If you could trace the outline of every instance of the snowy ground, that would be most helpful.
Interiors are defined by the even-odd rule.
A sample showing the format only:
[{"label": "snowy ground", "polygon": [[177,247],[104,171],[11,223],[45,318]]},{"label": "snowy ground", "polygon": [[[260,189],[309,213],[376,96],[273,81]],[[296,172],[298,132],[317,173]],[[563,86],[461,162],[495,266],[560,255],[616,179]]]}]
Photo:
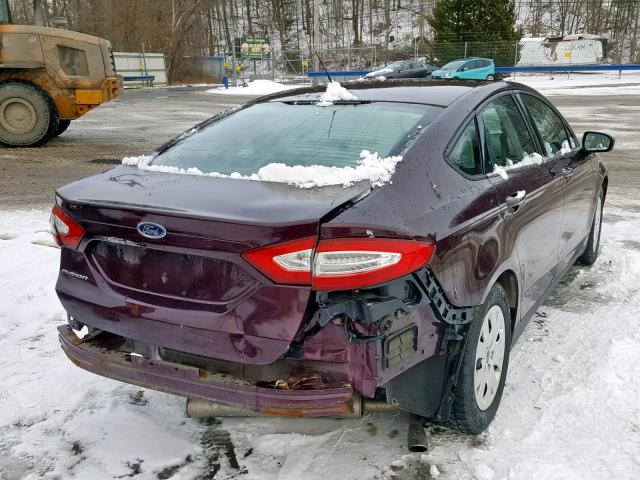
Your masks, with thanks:
[{"label": "snowy ground", "polygon": [[540,91],[546,95],[584,95],[588,96],[603,95],[618,95],[623,92],[627,95],[640,95],[640,73],[625,71],[619,77],[618,72],[588,73],[565,73],[555,72],[551,75],[547,74],[518,74],[508,79],[528,85]]},{"label": "snowy ground", "polygon": [[576,267],[531,322],[514,349],[501,408],[492,427],[480,436],[466,436],[431,428],[433,449],[425,455],[405,453],[406,423],[402,415],[370,415],[360,420],[240,419],[204,422],[185,418],[183,399],[94,376],[73,366],[59,350],[55,327],[64,321],[64,313],[53,292],[60,252],[49,245],[46,208],[4,210],[0,215],[0,353],[0,479],[174,479],[321,480],[334,479],[449,479],[640,479],[640,330],[635,309],[640,305],[640,165],[636,165],[640,101],[618,96],[600,99],[597,106],[588,107],[567,99],[562,109],[579,131],[596,126],[617,136],[617,152],[607,157],[613,173],[604,218],[601,257],[593,268]]}]

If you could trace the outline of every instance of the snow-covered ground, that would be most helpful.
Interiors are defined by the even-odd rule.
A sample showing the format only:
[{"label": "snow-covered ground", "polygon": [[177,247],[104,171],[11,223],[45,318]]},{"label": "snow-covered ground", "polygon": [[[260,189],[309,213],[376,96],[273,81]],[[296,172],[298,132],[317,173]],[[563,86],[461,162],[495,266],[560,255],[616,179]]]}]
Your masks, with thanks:
[{"label": "snow-covered ground", "polygon": [[547,74],[518,74],[509,78],[510,80],[525,84],[534,88],[547,95],[617,95],[623,93],[629,95],[640,95],[640,73],[624,71],[620,77],[617,72],[589,73],[568,73],[555,72],[551,75]]},{"label": "snow-covered ground", "polygon": [[[630,480],[640,478],[640,325],[636,309],[640,307],[640,201],[638,168],[631,163],[639,147],[635,134],[640,110],[618,95],[587,111],[578,102],[568,110],[582,128],[602,128],[617,136],[617,152],[607,157],[611,165],[629,173],[612,180],[604,214],[601,256],[592,268],[576,267],[535,316],[513,351],[502,404],[494,423],[484,435],[467,436],[431,427],[432,449],[424,455],[406,453],[406,422],[402,415],[368,415],[359,420],[229,419],[220,422],[186,419],[183,399],[105,379],[79,369],[69,362],[59,348],[56,327],[66,319],[54,292],[59,251],[50,244],[47,209],[1,211],[0,216],[0,474],[0,480],[68,479],[93,480],[120,478],[185,480],[190,479],[302,480],[431,479],[512,479]],[[621,104],[615,120],[608,109],[612,103]]]}]

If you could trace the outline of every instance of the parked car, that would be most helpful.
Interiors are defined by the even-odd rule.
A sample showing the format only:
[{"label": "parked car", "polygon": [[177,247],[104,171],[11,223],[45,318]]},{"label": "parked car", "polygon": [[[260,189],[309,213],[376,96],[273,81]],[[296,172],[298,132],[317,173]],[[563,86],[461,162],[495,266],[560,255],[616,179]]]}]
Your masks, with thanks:
[{"label": "parked car", "polygon": [[365,75],[365,78],[372,79],[383,77],[386,79],[417,78],[427,78],[433,71],[437,70],[437,67],[418,61],[402,61],[392,63],[379,70],[373,71]]},{"label": "parked car", "polygon": [[485,80],[495,80],[495,68],[493,60],[485,58],[468,58],[451,61],[439,69],[432,72],[432,78],[445,79],[462,79]]},{"label": "parked car", "polygon": [[[56,290],[70,322],[58,328],[63,351],[77,366],[106,377],[166,392],[269,415],[302,416],[358,416],[373,398],[474,434],[486,429],[494,417],[501,399],[512,346],[531,317],[575,261],[591,266],[598,256],[602,214],[608,186],[608,172],[597,153],[612,150],[615,140],[605,133],[586,132],[580,142],[562,115],[537,91],[516,83],[417,82],[410,86],[392,81],[350,83],[354,97],[323,107],[317,106],[322,87],[310,87],[260,98],[235,111],[217,116],[161,147],[146,168],[123,165],[58,189],[51,219],[53,233],[62,250]],[[397,162],[391,181],[307,188],[278,182],[246,179],[273,162],[293,166],[356,167],[365,148]]]}]

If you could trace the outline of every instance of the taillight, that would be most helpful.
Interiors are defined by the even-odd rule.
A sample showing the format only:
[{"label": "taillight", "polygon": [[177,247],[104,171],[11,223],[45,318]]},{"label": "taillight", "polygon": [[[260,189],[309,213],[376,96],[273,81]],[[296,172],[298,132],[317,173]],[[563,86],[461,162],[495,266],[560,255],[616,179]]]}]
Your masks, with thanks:
[{"label": "taillight", "polygon": [[53,208],[50,218],[50,228],[54,239],[58,245],[73,249],[77,248],[84,234],[84,230],[82,226],[65,213],[60,206],[56,204]]},{"label": "taillight", "polygon": [[409,240],[376,238],[345,238],[322,240],[318,243],[316,237],[308,237],[301,239],[272,245],[252,250],[243,254],[245,259],[276,283],[303,285],[310,285],[317,290],[350,290],[372,286],[401,277],[427,264],[433,255],[435,248],[433,244]]}]

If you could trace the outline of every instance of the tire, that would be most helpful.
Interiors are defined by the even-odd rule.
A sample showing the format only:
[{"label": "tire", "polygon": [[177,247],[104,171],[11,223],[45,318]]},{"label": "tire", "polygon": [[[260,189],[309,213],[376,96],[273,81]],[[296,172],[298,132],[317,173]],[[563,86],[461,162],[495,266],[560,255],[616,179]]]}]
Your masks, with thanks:
[{"label": "tire", "polygon": [[58,119],[55,107],[47,94],[31,84],[15,81],[0,84],[0,144],[9,147],[30,147],[40,145],[48,141],[58,128]]},{"label": "tire", "polygon": [[60,136],[62,134],[67,130],[71,122],[71,120],[61,120],[63,119],[59,120],[58,127],[56,131],[53,136],[54,137]]},{"label": "tire", "polygon": [[461,431],[470,434],[478,434],[485,430],[493,420],[500,404],[508,367],[511,342],[511,325],[507,295],[501,284],[494,284],[484,304],[477,310],[477,314],[471,324],[463,356],[458,379],[454,392],[451,423]]},{"label": "tire", "polygon": [[578,259],[579,263],[586,266],[590,266],[594,264],[598,256],[599,252],[600,237],[602,224],[602,212],[604,204],[604,196],[602,190],[599,193],[591,229],[585,250],[582,255]]},{"label": "tire", "polygon": [[495,79],[495,75],[491,74],[489,74],[486,78],[487,81],[494,81]]}]

